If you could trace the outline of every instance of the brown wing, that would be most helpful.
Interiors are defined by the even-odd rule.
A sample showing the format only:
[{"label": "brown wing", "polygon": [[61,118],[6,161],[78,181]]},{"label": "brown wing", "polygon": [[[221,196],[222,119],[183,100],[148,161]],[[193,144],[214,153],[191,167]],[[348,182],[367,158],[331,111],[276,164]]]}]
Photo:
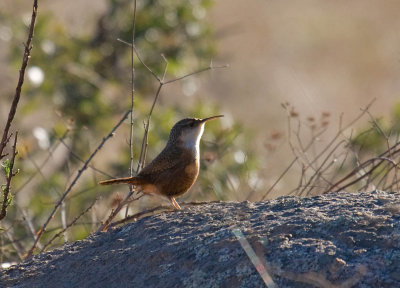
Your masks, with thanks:
[{"label": "brown wing", "polygon": [[186,192],[192,185],[197,178],[198,170],[198,163],[190,151],[174,147],[174,149],[165,149],[148,165],[139,173],[138,178],[142,178],[158,187],[162,192],[162,194],[167,196],[180,195]]},{"label": "brown wing", "polygon": [[183,153],[182,149],[169,149],[166,147],[152,162],[145,166],[137,176],[139,178],[143,177],[150,180],[150,182],[155,182],[156,178],[158,178],[161,174],[168,173],[168,171],[175,170],[180,164],[182,160]]},{"label": "brown wing", "polygon": [[166,180],[159,183],[163,190],[164,194],[172,197],[176,197],[183,194],[189,190],[196,180],[198,175],[199,169],[199,163],[196,161],[185,159],[182,164],[171,172],[171,177],[166,178]]}]

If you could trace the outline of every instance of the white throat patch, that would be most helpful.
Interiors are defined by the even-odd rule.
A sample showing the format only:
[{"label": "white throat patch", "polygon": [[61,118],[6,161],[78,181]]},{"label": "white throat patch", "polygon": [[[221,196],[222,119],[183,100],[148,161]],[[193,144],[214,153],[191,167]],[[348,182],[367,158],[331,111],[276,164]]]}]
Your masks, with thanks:
[{"label": "white throat patch", "polygon": [[181,140],[182,140],[185,147],[186,148],[196,153],[197,151],[197,159],[199,156],[199,145],[201,137],[204,131],[204,123],[203,123],[195,129],[189,131],[183,135],[182,134]]}]

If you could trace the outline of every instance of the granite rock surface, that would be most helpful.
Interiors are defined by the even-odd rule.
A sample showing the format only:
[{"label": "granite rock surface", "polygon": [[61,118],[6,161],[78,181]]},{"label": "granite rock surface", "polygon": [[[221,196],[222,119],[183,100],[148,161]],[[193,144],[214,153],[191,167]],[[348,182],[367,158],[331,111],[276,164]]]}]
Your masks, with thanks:
[{"label": "granite rock surface", "polygon": [[285,197],[263,202],[223,202],[187,207],[180,211],[150,216],[107,232],[94,234],[88,238],[36,256],[6,270],[0,270],[0,287],[219,287],[267,287],[232,231],[236,226],[240,229],[278,287],[400,287],[400,194],[377,191],[358,193],[335,193],[307,198]]}]

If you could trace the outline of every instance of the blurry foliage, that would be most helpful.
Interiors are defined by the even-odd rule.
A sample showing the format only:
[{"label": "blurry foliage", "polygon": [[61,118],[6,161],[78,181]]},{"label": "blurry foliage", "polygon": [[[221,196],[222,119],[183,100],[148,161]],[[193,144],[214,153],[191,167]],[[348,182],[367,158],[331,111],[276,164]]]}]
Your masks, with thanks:
[{"label": "blurry foliage", "polygon": [[6,177],[8,178],[10,174],[10,168],[11,170],[10,165],[11,164],[9,160],[10,159],[6,159],[5,161],[4,159],[2,166]]},{"label": "blurry foliage", "polygon": [[[95,31],[89,35],[83,35],[77,31],[72,32],[57,19],[57,15],[40,13],[35,31],[31,61],[28,68],[44,73],[43,82],[26,81],[23,87],[23,103],[19,108],[20,118],[43,114],[52,117],[51,130],[47,136],[49,141],[41,146],[37,135],[38,145],[32,144],[30,130],[22,134],[20,148],[22,157],[17,163],[22,173],[14,179],[13,187],[21,188],[31,176],[36,180],[23,195],[27,207],[23,207],[28,213],[36,230],[43,224],[70,180],[71,175],[82,165],[72,154],[72,152],[85,160],[94,147],[130,106],[131,51],[128,46],[117,41],[118,37],[130,43],[132,32],[132,0],[110,0],[106,11],[98,19]],[[208,0],[161,0],[157,1],[138,1],[135,44],[143,60],[157,74],[162,74],[165,65],[160,54],[164,55],[168,61],[168,77],[173,78],[207,66],[215,52],[212,29],[204,18],[213,1]],[[246,183],[250,174],[256,175],[257,164],[256,155],[250,148],[252,136],[237,123],[222,126],[223,120],[207,123],[202,143],[202,152],[201,172],[195,188],[196,192],[184,197],[196,198],[200,193],[203,199],[231,199],[244,200],[246,191],[253,189]],[[97,184],[98,179],[107,177],[87,171],[80,184],[66,200],[67,223],[71,221],[93,202],[98,195],[105,195],[106,200],[97,205],[97,210],[91,215],[85,215],[78,224],[69,230],[70,240],[81,239],[90,233],[93,228],[91,221],[101,221],[111,208],[107,198],[116,187],[107,187],[100,190]],[[152,118],[149,139],[148,161],[154,158],[164,146],[170,130],[175,122],[186,117],[205,117],[220,113],[218,107],[209,102],[205,103],[198,100],[189,111],[181,106],[170,107],[159,104]],[[143,130],[141,119],[145,119],[154,96],[156,85],[152,75],[135,59],[134,155],[136,162],[140,152],[140,146]],[[23,249],[28,249],[32,239],[19,207],[12,205],[8,216],[9,226],[16,244]],[[9,23],[14,33],[10,58],[11,63],[17,68],[23,53],[22,40],[25,36],[26,28],[22,23],[18,26],[12,15],[2,15],[1,21]],[[129,148],[126,144],[123,149],[112,150],[114,162],[101,169],[114,176],[126,176],[129,165]],[[45,158],[52,154],[60,138],[67,133],[66,141],[73,151],[45,176],[41,170],[53,160],[52,156],[46,163]],[[1,247],[2,261],[17,259],[16,252],[12,245],[0,234],[5,244]],[[42,243],[51,238],[61,227],[59,210],[42,239]],[[241,189],[241,194],[235,194],[237,189]]]},{"label": "blurry foliage", "polygon": [[369,125],[369,128],[365,129],[365,128],[358,132],[351,140],[351,144],[352,148],[357,150],[361,154],[380,154],[388,149],[388,141],[393,140],[393,143],[397,143],[399,141],[400,131],[400,103],[398,103],[393,106],[392,114],[385,118],[374,119]]}]

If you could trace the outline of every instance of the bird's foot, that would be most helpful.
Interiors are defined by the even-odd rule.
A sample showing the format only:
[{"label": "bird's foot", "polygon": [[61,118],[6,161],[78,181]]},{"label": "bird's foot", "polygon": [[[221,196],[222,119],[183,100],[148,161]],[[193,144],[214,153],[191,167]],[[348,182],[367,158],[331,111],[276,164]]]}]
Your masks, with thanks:
[{"label": "bird's foot", "polygon": [[177,201],[176,201],[174,197],[170,197],[169,200],[172,206],[177,210],[181,210],[181,208]]}]

